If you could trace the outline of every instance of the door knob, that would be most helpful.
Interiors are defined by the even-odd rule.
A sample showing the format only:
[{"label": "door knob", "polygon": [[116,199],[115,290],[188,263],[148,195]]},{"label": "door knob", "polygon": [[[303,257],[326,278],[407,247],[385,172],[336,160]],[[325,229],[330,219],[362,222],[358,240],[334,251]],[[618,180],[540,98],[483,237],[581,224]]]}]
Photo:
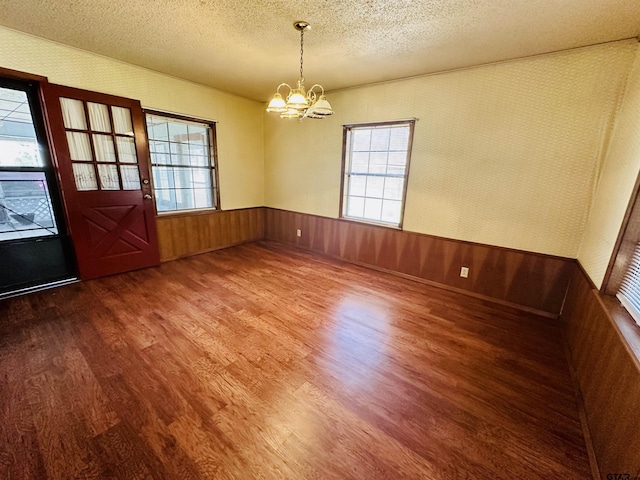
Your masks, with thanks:
[{"label": "door knob", "polygon": [[153,199],[152,198],[152,196],[150,194],[146,194],[142,197],[147,200]]},{"label": "door knob", "polygon": [[147,179],[143,179],[142,182],[144,185],[148,185],[149,184],[149,180]]}]

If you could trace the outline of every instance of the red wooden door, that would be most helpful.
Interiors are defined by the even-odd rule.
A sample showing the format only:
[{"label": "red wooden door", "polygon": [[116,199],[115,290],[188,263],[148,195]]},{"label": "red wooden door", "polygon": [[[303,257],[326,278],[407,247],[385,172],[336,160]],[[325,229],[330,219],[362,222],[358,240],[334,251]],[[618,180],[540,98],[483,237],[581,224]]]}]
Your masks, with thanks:
[{"label": "red wooden door", "polygon": [[155,211],[149,179],[148,146],[145,134],[144,118],[140,103],[134,100],[46,83],[42,89],[53,156],[57,168],[71,236],[75,248],[80,278],[89,279],[151,266],[159,264],[159,251],[156,232]]}]

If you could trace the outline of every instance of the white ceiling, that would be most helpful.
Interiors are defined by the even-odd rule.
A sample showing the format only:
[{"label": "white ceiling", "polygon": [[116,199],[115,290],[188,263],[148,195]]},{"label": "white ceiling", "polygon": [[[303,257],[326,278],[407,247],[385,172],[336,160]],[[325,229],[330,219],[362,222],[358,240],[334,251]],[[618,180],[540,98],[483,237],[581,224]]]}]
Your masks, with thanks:
[{"label": "white ceiling", "polygon": [[280,82],[296,83],[299,65],[299,34],[292,26],[293,20],[307,20],[313,29],[305,35],[305,75],[307,87],[317,82],[330,90],[527,56],[637,36],[640,32],[640,0],[261,0],[0,0],[0,25],[18,30],[258,100],[266,101]]}]

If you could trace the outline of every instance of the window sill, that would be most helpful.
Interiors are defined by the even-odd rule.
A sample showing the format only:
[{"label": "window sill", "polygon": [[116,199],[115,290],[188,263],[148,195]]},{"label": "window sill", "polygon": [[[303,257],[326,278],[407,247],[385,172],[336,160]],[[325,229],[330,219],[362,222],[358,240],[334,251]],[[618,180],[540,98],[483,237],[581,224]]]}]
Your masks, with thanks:
[{"label": "window sill", "polygon": [[631,356],[634,360],[637,368],[640,369],[640,328],[615,296],[607,295],[595,291],[596,295],[624,341],[623,343]]},{"label": "window sill", "polygon": [[186,210],[175,211],[163,212],[157,212],[156,217],[166,218],[167,217],[193,216],[196,215],[204,215],[223,211],[218,208],[211,207],[211,208],[194,209]]},{"label": "window sill", "polygon": [[403,231],[402,227],[391,224],[369,220],[341,216],[338,220],[349,222],[371,226],[385,228],[389,229]]}]

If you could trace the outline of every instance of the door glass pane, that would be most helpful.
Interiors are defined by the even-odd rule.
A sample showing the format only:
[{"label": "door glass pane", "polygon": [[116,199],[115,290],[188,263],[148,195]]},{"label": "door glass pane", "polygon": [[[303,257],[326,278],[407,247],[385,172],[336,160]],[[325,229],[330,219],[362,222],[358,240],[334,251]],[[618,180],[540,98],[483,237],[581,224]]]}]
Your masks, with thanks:
[{"label": "door glass pane", "polygon": [[93,159],[88,134],[77,132],[66,132],[70,152],[71,160],[78,161],[92,161]]},{"label": "door glass pane", "polygon": [[120,167],[123,186],[123,190],[139,190],[141,189],[139,173],[137,165],[122,165]]},{"label": "door glass pane", "polygon": [[92,131],[103,132],[111,132],[111,128],[108,109],[106,105],[102,104],[95,103],[89,102],[88,107],[90,122]]},{"label": "door glass pane", "polygon": [[97,184],[93,164],[73,163],[73,169],[77,191],[97,190]]},{"label": "door glass pane", "polygon": [[87,130],[87,126],[83,102],[79,100],[66,98],[60,98],[64,123],[65,127],[69,129]]},{"label": "door glass pane", "polygon": [[101,164],[97,166],[100,180],[100,186],[102,190],[120,190],[119,182],[118,173],[116,165],[109,165]]},{"label": "door glass pane", "polygon": [[34,167],[43,166],[43,161],[41,157],[32,119],[27,96],[25,92],[6,88],[0,88],[0,167],[7,167]]},{"label": "door glass pane", "polygon": [[54,218],[46,180],[43,172],[0,172],[0,241],[43,236],[58,234]]},{"label": "door glass pane", "polygon": [[115,106],[111,106],[112,110],[115,133],[129,135],[133,136],[133,129],[130,110],[126,108]]},{"label": "door glass pane", "polygon": [[116,141],[117,145],[119,161],[122,163],[137,163],[137,158],[135,146],[135,142],[133,138],[116,137]]},{"label": "door glass pane", "polygon": [[94,134],[93,136],[96,159],[99,162],[115,162],[116,160],[115,152],[113,142],[113,137],[109,135]]}]

